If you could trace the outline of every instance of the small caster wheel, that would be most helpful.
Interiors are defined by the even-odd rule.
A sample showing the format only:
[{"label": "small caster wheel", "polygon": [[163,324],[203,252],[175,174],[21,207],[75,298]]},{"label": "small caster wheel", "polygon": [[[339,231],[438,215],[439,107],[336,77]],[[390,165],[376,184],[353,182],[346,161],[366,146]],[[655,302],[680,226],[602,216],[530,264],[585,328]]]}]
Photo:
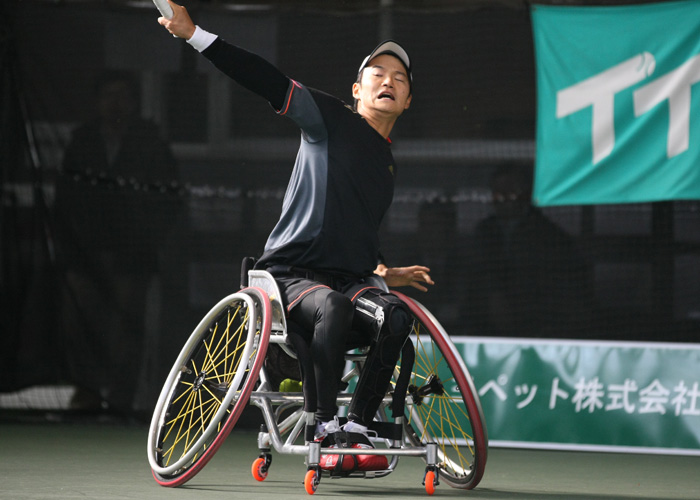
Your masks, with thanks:
[{"label": "small caster wheel", "polygon": [[437,485],[439,485],[439,476],[437,470],[431,468],[427,468],[425,474],[423,483],[425,487],[427,494],[431,496],[434,494]]},{"label": "small caster wheel", "polygon": [[304,480],[304,486],[306,491],[309,495],[313,495],[316,491],[317,488],[320,481],[320,475],[318,471],[314,469],[309,469],[306,473]]},{"label": "small caster wheel", "polygon": [[267,455],[262,455],[254,461],[252,465],[251,470],[253,476],[256,480],[261,482],[265,480],[268,474],[269,467],[271,462],[271,456],[266,454]]}]

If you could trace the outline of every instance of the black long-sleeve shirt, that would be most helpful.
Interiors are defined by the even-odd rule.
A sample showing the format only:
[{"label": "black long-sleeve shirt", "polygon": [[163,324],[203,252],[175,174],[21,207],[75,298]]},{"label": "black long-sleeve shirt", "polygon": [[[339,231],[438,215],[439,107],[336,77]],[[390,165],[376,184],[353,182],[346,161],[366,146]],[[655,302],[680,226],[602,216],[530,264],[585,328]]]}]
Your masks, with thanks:
[{"label": "black long-sleeve shirt", "polygon": [[301,129],[301,141],[294,168],[284,198],[281,217],[269,237],[258,266],[287,265],[316,270],[335,271],[361,276],[371,274],[377,264],[380,248],[378,233],[381,222],[392,201],[396,168],[390,148],[390,141],[384,138],[347,104],[332,96],[307,87],[287,77],[271,64],[262,58],[218,38],[201,53],[218,68],[243,86],[267,99],[279,114],[290,117]]}]

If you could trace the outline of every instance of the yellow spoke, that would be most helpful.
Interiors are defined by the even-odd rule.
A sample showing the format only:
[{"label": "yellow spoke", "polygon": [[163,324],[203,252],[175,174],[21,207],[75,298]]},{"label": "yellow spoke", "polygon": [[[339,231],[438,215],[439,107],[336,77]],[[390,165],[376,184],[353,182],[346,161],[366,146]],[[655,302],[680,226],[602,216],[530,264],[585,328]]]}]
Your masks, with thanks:
[{"label": "yellow spoke", "polygon": [[[216,362],[220,352],[226,352],[228,344],[230,328],[234,320],[238,317],[241,306],[239,305],[231,315],[232,308],[227,309],[227,316],[226,325],[224,330],[224,334],[220,335],[216,347],[212,347],[219,331],[219,322],[216,323],[216,327],[212,333],[210,343],[203,342],[206,348],[206,359],[209,361],[204,363],[203,369],[208,372],[212,370],[216,371],[216,366],[219,366]],[[225,340],[226,340],[224,348],[220,350],[221,344]]]},{"label": "yellow spoke", "polygon": [[[229,346],[230,338],[228,338],[224,347],[214,355],[208,355],[209,361],[206,372],[214,372],[212,376],[207,379],[209,380],[215,379],[219,382],[223,382],[229,384],[232,380],[238,365],[240,364],[240,359],[233,361],[237,366],[230,370],[227,366],[230,359],[235,357],[245,346],[245,339],[242,333],[245,325],[241,324],[236,330],[235,336],[238,338],[238,343],[230,353],[232,346]],[[223,363],[224,369],[223,373],[219,373],[218,369]],[[221,359],[222,353],[226,355]]]},{"label": "yellow spoke", "polygon": [[192,382],[181,381],[178,383],[185,386],[189,388],[188,389],[184,391],[171,402],[171,405],[175,404],[180,401],[180,399],[191,394],[190,388],[194,385]]},{"label": "yellow spoke", "polygon": [[[173,405],[180,401],[181,397],[188,396],[188,398],[190,393],[189,389],[184,391],[171,402],[171,405]],[[183,385],[190,388],[194,385],[192,382],[188,382],[183,380],[179,380],[178,384]],[[197,373],[196,365],[194,360],[190,360],[192,363],[192,369],[196,377]],[[185,368],[186,370],[186,365]]]},{"label": "yellow spoke", "polygon": [[[193,434],[191,431],[197,427],[197,421],[193,420],[196,411],[199,410],[199,414],[200,416],[199,421],[202,425],[210,420],[210,415],[216,407],[213,404],[209,403],[209,407],[204,411],[201,409],[207,404],[202,402],[200,396],[199,400],[199,404],[190,411],[188,413],[189,420],[186,431],[179,433],[176,442],[172,445],[174,446],[178,444],[184,439],[183,450],[180,456],[182,456],[191,448],[192,442],[193,444],[200,435],[199,430]],[[183,424],[185,420],[183,419]]]},{"label": "yellow spoke", "polygon": [[[198,396],[200,410],[199,411],[200,418],[198,419],[199,423],[199,430],[196,432],[193,441],[199,435],[203,435],[206,429],[205,420],[204,414],[201,409],[203,404],[202,401],[202,392],[198,391]],[[190,443],[187,443],[185,448],[190,449]],[[210,405],[210,408],[215,406],[217,405]],[[220,407],[220,401],[219,404]]]},{"label": "yellow spoke", "polygon": [[[239,315],[241,307],[240,304],[235,310],[234,314],[231,316],[231,309],[228,309],[227,313],[228,317],[224,334],[220,336],[219,341],[215,349],[210,350],[218,355],[210,357],[212,365],[208,365],[208,372],[211,368],[215,368],[221,363],[215,363],[215,359],[219,356],[221,352],[227,352],[230,338],[231,325]],[[223,349],[220,349],[222,341],[226,340],[225,341]],[[240,327],[238,327],[236,331],[240,331]],[[212,335],[212,343],[214,338]]]},{"label": "yellow spoke", "polygon": [[[192,419],[193,413],[200,410],[204,407],[204,403],[201,403],[193,407],[192,399],[196,397],[197,392],[191,391],[188,396],[188,399],[182,407],[179,414],[174,418],[165,423],[166,426],[171,426],[164,438],[164,441],[167,440],[171,430],[174,428],[174,424],[178,422],[184,420],[188,418]],[[222,403],[217,397],[212,394],[212,395],[220,405]]]},{"label": "yellow spoke", "polygon": [[430,348],[432,359],[428,358],[428,350],[423,345],[422,340],[418,336],[418,344],[416,348],[416,361],[414,367],[415,372],[425,373],[425,379],[432,373],[437,374],[441,365],[444,363],[445,359],[441,356],[438,362],[437,356],[441,354],[438,348],[430,341]]},{"label": "yellow spoke", "polygon": [[[191,406],[191,399],[194,398],[194,393],[190,392],[187,399],[183,405],[179,415],[173,419],[165,423],[164,426],[168,428],[167,432],[163,438],[163,443],[167,442],[169,437],[171,433],[175,427],[176,422],[182,418],[184,418],[183,414],[183,410],[185,410]],[[167,453],[172,453],[172,447]],[[164,457],[166,454],[164,452]]]},{"label": "yellow spoke", "polygon": [[[246,346],[247,339],[246,330],[250,320],[250,310],[247,309],[239,325],[233,333],[233,336],[236,340],[236,345],[231,354],[227,355],[224,359],[225,364],[224,371],[225,374],[224,379],[227,385],[230,385],[236,372],[239,368],[241,359],[236,355]],[[231,342],[231,333],[229,328],[228,334],[227,345]],[[233,360],[230,369],[228,365],[229,360]]]},{"label": "yellow spoke", "polygon": [[179,440],[185,440],[182,456],[189,448],[189,440],[191,432],[193,425],[193,419],[195,414],[198,410],[201,415],[201,400],[199,396],[199,391],[196,391],[194,400],[197,404],[196,407],[192,408],[192,411],[188,412],[188,417],[185,419],[183,419],[183,425],[185,420],[188,420],[187,431],[178,436]]},{"label": "yellow spoke", "polygon": [[[200,410],[203,405],[197,405],[193,407],[191,403],[185,412],[181,410],[179,415],[166,424],[169,425],[178,421],[178,420],[190,417],[193,412]],[[191,394],[191,398],[195,398],[197,393],[193,391]],[[183,410],[185,408],[183,405]]]},{"label": "yellow spoke", "polygon": [[459,450],[454,439],[454,435],[453,431],[448,434],[445,430],[444,424],[447,423],[451,431],[453,427],[452,423],[444,417],[443,411],[447,413],[446,401],[442,400],[439,403],[441,408],[440,415],[441,418],[440,423],[440,429],[443,439],[440,446],[446,459],[452,461],[452,457],[448,453],[448,444],[454,450],[456,451],[461,464],[462,462]]},{"label": "yellow spoke", "polygon": [[[448,442],[454,449],[458,450],[459,447],[456,441],[456,434],[463,433],[462,429],[457,424],[455,420],[455,416],[449,404],[449,400],[446,398],[440,398],[439,402],[441,410],[440,414],[441,416],[441,430],[444,437],[443,443]],[[447,447],[443,444],[443,450]],[[445,429],[445,424],[447,425],[448,429]]]},{"label": "yellow spoke", "polygon": [[[212,350],[211,346],[214,341],[219,328],[218,321],[217,323],[209,343],[205,339],[203,343],[205,350],[205,359],[203,363],[202,370],[208,372],[212,370],[213,367],[216,372],[214,365],[214,357],[212,354]],[[219,338],[223,339],[223,336]],[[219,345],[221,341],[220,339]]]},{"label": "yellow spoke", "polygon": [[[446,411],[446,413],[450,412],[452,418],[447,420],[451,430],[450,435],[454,438],[450,440],[451,446],[456,453],[459,463],[460,468],[465,469],[469,469],[471,466],[471,461],[464,456],[458,443],[456,442],[458,431],[465,440],[467,448],[473,457],[474,452],[468,442],[468,437],[456,423],[456,416],[453,408],[449,407],[447,399],[444,403]],[[443,452],[447,455],[446,446],[443,446]],[[453,460],[451,456],[449,460]]]},{"label": "yellow spoke", "polygon": [[[471,467],[471,462],[464,455],[457,440],[459,435],[467,441],[467,446],[472,456],[474,455],[474,451],[468,443],[469,437],[458,424],[457,420],[457,416],[454,410],[454,405],[450,405],[451,398],[438,397],[437,399],[440,407],[439,416],[440,420],[438,424],[433,418],[428,424],[434,436],[440,435],[444,438],[440,444],[443,454],[448,455],[448,447],[452,448],[456,454],[459,464],[462,469],[467,469]],[[449,460],[454,462],[454,458],[449,455]],[[435,428],[439,429],[439,433],[434,431]],[[444,428],[446,423],[448,429]]]},{"label": "yellow spoke", "polygon": [[[172,457],[175,447],[179,443],[180,437],[185,420],[185,419],[181,411],[180,416],[176,417],[176,419],[172,421],[172,425],[168,433],[169,434],[172,429],[175,429],[175,424],[178,419],[180,421],[180,425],[175,434],[175,438],[173,443],[168,451],[167,455],[169,456],[168,460],[167,465]],[[194,397],[194,393],[192,393],[192,397],[188,397],[186,403],[187,407],[183,406],[183,408],[190,408]],[[183,419],[178,417],[183,416]]]},{"label": "yellow spoke", "polygon": [[460,415],[455,418],[460,416],[467,420],[470,420],[470,417],[466,409],[466,405],[463,400],[462,396],[449,396],[449,398],[457,407],[459,411]]},{"label": "yellow spoke", "polygon": [[210,370],[214,368],[215,373],[207,378],[207,380],[217,380],[217,382],[221,382],[230,383],[232,380],[240,364],[241,356],[240,356],[231,364],[236,364],[230,368],[232,369],[225,369],[224,373],[219,373],[216,369],[222,364],[226,364],[231,358],[235,358],[239,353],[239,351],[245,347],[245,343],[241,343],[236,347],[234,351],[228,354],[215,365],[213,365],[208,369]]},{"label": "yellow spoke", "polygon": [[[229,373],[225,380],[226,385],[230,385],[233,381],[235,375],[241,368],[241,364],[243,360],[243,356],[239,356],[235,361],[235,365]],[[257,349],[251,353],[246,362],[244,369],[244,373],[249,371],[248,365],[250,360],[255,358],[257,351]],[[246,345],[243,343],[239,346],[242,348]]]},{"label": "yellow spoke", "polygon": [[[230,326],[233,320],[230,316],[231,313],[230,310],[226,312],[228,314],[230,319],[229,320],[226,330],[225,334],[226,342],[226,347],[227,345],[228,347],[231,342],[231,331]],[[228,356],[227,355],[224,359],[224,373],[228,373],[228,364],[227,360]]]},{"label": "yellow spoke", "polygon": [[425,400],[421,406],[425,415],[422,419],[423,424],[423,428],[421,438],[421,442],[426,441],[426,434],[429,430],[430,424],[433,420],[434,407],[434,398],[430,398],[426,408],[426,404]]},{"label": "yellow spoke", "polygon": [[211,396],[214,400],[215,399],[218,404],[220,407],[223,401],[222,399],[221,399],[216,395],[205,385],[203,385],[202,388],[206,390]]}]

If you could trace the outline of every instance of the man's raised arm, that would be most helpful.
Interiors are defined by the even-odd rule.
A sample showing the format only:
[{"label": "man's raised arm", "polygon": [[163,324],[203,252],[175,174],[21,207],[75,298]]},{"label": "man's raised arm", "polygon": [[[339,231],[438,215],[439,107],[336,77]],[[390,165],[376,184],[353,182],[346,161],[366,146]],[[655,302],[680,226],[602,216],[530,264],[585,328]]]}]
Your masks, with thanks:
[{"label": "man's raised arm", "polygon": [[207,32],[194,24],[185,7],[168,0],[173,10],[173,15],[171,19],[163,17],[158,18],[158,22],[168,30],[171,34],[184,39],[211,61],[217,68],[247,89],[263,97],[277,110],[282,109],[290,83],[290,79],[262,57],[230,44],[213,34]]}]

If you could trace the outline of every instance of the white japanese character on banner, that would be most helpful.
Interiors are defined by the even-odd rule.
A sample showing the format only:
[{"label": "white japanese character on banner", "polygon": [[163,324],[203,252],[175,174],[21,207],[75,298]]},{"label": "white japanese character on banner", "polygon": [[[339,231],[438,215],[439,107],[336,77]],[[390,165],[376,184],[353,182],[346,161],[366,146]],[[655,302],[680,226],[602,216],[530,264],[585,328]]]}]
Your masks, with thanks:
[{"label": "white japanese character on banner", "polygon": [[507,399],[507,395],[501,386],[503,386],[507,383],[508,379],[507,374],[500,374],[497,380],[491,380],[486,383],[478,392],[480,397],[482,396],[492,390],[501,401],[505,401]]},{"label": "white japanese character on banner", "polygon": [[609,411],[623,409],[625,412],[630,414],[634,412],[636,405],[631,403],[629,398],[631,393],[637,392],[638,388],[636,382],[630,379],[626,379],[623,384],[612,384],[608,385],[608,395],[609,401],[604,410]]},{"label": "white japanese character on banner", "polygon": [[551,410],[555,408],[556,404],[557,398],[568,399],[569,395],[565,390],[559,389],[559,378],[555,377],[552,383],[552,387],[549,404],[549,409]]},{"label": "white japanese character on banner", "polygon": [[[698,386],[698,382],[695,382],[689,391],[684,381],[680,381],[678,385],[673,389],[676,395],[671,401],[675,408],[675,415],[678,416],[682,414],[685,415],[692,415],[696,416],[700,415],[700,410],[697,405],[700,394]],[[687,408],[683,408],[686,404],[687,402],[688,404]]]},{"label": "white japanese character on banner", "polygon": [[666,410],[665,405],[668,403],[670,391],[663,386],[658,379],[654,379],[651,384],[639,392],[640,395],[639,402],[644,404],[639,409],[639,413],[654,413],[665,414]]},{"label": "white japanese character on banner", "polygon": [[521,409],[530,404],[534,398],[537,392],[538,386],[536,385],[529,387],[526,383],[515,387],[515,392],[517,396],[521,396],[525,395],[527,397],[519,402],[516,406],[517,409]]},{"label": "white japanese character on banner", "polygon": [[572,400],[575,404],[575,410],[577,413],[588,408],[589,413],[593,412],[597,409],[603,407],[602,399],[605,394],[603,390],[603,384],[599,382],[598,377],[594,377],[590,382],[586,382],[584,378],[580,379],[575,386],[576,392],[572,398]]}]

